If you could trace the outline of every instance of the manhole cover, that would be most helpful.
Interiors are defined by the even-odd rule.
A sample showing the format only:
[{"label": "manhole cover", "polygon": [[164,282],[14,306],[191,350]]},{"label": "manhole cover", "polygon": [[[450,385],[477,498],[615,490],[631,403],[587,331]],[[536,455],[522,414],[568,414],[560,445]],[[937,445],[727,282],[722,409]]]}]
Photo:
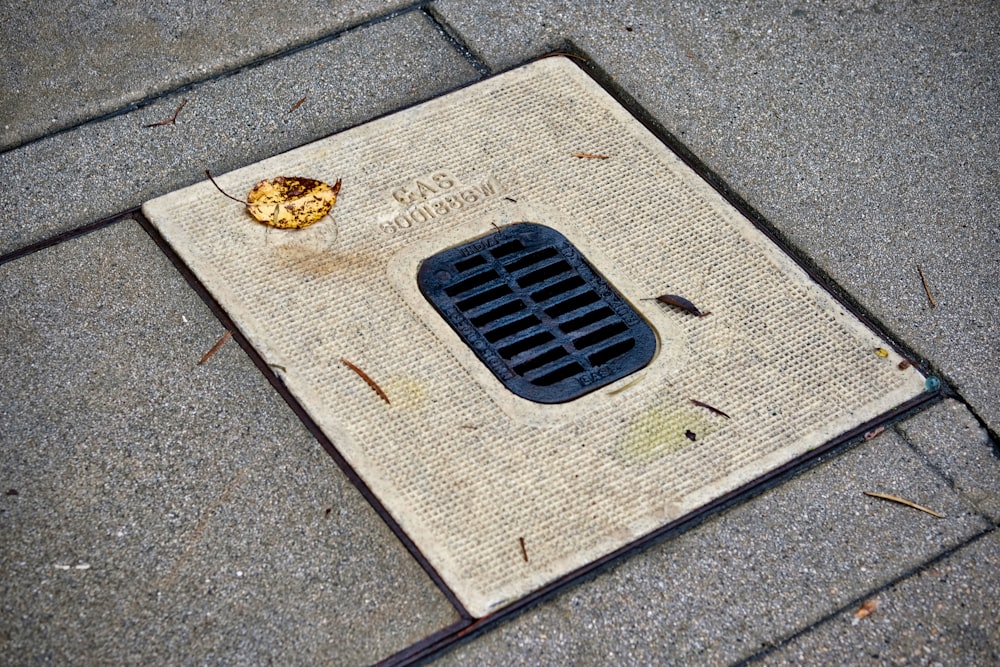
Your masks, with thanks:
[{"label": "manhole cover", "polygon": [[[454,93],[217,178],[230,193],[247,192],[259,180],[284,174],[344,183],[330,217],[304,230],[268,230],[205,182],[147,203],[144,212],[225,309],[472,614],[481,617],[615,551],[922,394],[925,378],[845,309],[571,61],[550,57]],[[711,315],[702,316],[650,299],[665,294],[681,296]]]}]

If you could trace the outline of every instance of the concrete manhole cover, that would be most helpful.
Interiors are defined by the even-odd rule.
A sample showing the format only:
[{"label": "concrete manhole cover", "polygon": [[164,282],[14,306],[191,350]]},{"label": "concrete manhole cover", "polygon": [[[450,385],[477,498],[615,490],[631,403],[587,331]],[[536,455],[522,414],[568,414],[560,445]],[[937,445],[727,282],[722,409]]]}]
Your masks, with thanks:
[{"label": "concrete manhole cover", "polygon": [[[143,211],[223,307],[474,617],[484,616],[627,545],[922,394],[926,379],[808,277],[805,272],[572,62],[550,57],[454,93],[217,178],[227,191],[244,194],[259,180],[280,175],[344,182],[332,215],[305,230],[272,230],[252,221],[242,207],[204,182],[149,202]],[[701,316],[649,299],[664,294],[683,296],[711,315]],[[535,247],[510,245],[525,229],[545,229]],[[531,387],[566,391],[549,401]]]}]

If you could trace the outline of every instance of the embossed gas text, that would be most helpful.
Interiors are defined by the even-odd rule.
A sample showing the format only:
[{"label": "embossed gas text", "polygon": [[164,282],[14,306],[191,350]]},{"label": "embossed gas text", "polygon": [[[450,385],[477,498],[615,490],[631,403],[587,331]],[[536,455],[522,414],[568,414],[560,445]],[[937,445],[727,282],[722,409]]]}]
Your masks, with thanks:
[{"label": "embossed gas text", "polygon": [[491,177],[476,185],[464,185],[447,172],[441,171],[416,179],[406,185],[392,190],[389,194],[394,201],[407,207],[391,219],[382,221],[379,227],[389,235],[407,231],[414,227],[446,217],[462,209],[479,205],[488,199],[496,196],[500,191],[497,182]]}]

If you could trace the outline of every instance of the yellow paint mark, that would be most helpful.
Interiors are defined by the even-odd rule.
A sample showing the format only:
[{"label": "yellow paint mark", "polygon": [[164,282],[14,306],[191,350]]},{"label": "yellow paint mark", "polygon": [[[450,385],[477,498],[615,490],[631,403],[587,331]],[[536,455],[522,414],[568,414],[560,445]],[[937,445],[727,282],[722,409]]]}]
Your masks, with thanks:
[{"label": "yellow paint mark", "polygon": [[385,382],[385,391],[393,397],[393,405],[398,408],[419,409],[423,407],[427,400],[427,394],[425,386],[417,380],[399,376],[388,378]]},{"label": "yellow paint mark", "polygon": [[[616,446],[616,456],[627,464],[644,464],[673,454],[687,447],[699,446],[705,438],[721,428],[719,424],[713,424],[707,420],[705,414],[679,407],[675,408],[665,405],[657,405],[642,411],[631,420]],[[692,432],[696,438],[693,442],[685,433]]]}]

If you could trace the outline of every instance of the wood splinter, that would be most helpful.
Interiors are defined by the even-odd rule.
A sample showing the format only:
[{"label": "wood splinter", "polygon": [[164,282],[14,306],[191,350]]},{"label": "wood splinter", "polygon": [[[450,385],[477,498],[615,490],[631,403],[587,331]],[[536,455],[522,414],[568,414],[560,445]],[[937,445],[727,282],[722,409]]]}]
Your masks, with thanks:
[{"label": "wood splinter", "polygon": [[528,563],[528,557],[524,537],[519,537],[519,542],[522,555],[524,562]]},{"label": "wood splinter", "polygon": [[936,307],[935,301],[931,293],[928,282],[925,277],[919,265],[916,266],[917,270],[927,297],[932,308]]},{"label": "wood splinter", "polygon": [[387,395],[371,377],[353,363],[342,357],[340,361],[359,376],[386,403],[391,405],[391,401]]},{"label": "wood splinter", "polygon": [[605,160],[610,158],[606,155],[579,152],[571,154],[574,157],[588,159],[596,159]]}]

